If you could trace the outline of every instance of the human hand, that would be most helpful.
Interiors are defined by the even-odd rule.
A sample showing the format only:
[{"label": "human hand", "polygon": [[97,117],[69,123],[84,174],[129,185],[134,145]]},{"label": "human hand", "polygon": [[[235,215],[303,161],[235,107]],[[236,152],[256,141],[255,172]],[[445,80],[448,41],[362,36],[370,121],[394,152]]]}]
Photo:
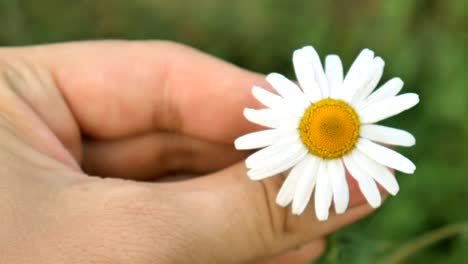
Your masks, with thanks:
[{"label": "human hand", "polygon": [[[293,216],[288,209],[275,205],[275,197],[284,177],[275,177],[257,182],[249,180],[242,160],[246,155],[235,150],[232,143],[236,137],[258,128],[245,121],[241,114],[244,107],[259,107],[250,94],[252,84],[268,87],[261,75],[246,71],[181,45],[164,42],[114,42],[92,42],[0,49],[0,161],[2,165],[0,181],[0,263],[240,263],[258,261],[274,255],[264,263],[300,263],[320,255],[324,247],[324,236],[369,214],[372,210],[365,202],[355,182],[350,179],[351,209],[341,215],[332,214],[327,222],[318,222],[311,207],[301,216]],[[182,173],[202,176],[173,181],[164,176]]]}]

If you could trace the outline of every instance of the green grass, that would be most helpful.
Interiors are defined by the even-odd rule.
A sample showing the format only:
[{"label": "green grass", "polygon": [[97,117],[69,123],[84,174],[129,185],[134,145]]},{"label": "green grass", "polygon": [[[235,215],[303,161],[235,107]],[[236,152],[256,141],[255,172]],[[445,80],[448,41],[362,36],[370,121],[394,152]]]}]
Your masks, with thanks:
[{"label": "green grass", "polygon": [[[418,165],[415,175],[398,175],[401,185],[401,193],[395,198],[391,198],[372,216],[333,235],[330,239],[330,248],[319,262],[326,263],[375,263],[396,252],[401,252],[403,245],[439,228],[468,220],[468,116],[468,17],[468,3],[464,0],[413,0],[367,1],[363,0],[307,1],[242,0],[234,1],[203,0],[190,2],[177,0],[101,0],[97,1],[87,0],[0,0],[0,45],[19,45],[89,39],[115,38],[136,39],[169,39],[187,44],[252,70],[266,73],[273,71],[285,73],[292,77],[291,51],[309,43],[318,48],[320,54],[335,53],[341,55],[347,68],[360,49],[369,47],[386,60],[385,80],[397,75],[405,81],[405,92],[417,92],[421,97],[421,103],[414,109],[385,123],[410,130],[417,137],[417,144],[413,149],[400,149]],[[468,257],[468,235],[465,231],[456,233],[410,254],[404,263],[463,263]]]}]

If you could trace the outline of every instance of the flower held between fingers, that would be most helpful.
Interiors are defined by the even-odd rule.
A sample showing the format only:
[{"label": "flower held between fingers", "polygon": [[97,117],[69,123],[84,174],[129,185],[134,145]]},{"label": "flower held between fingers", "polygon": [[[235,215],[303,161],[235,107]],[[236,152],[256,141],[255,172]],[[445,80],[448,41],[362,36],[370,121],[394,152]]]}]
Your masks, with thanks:
[{"label": "flower held between fingers", "polygon": [[381,197],[376,183],[380,184],[389,194],[395,195],[399,190],[399,186],[394,176],[388,168],[411,174],[415,169],[415,165],[401,154],[382,145],[411,146],[415,144],[415,138],[407,131],[374,124],[415,106],[419,101],[418,95],[411,93],[398,95],[404,83],[398,78],[391,79],[374,91],[383,74],[384,62],[380,57],[375,57],[371,50],[365,49],[359,54],[344,78],[341,61],[337,55],[327,55],[324,68],[314,47],[307,46],[293,53],[293,63],[299,86],[282,75],[275,73],[269,74],[266,79],[278,94],[272,93],[262,88],[253,86],[252,95],[267,108],[258,110],[246,108],[243,114],[250,122],[264,126],[270,129],[247,134],[235,140],[236,149],[252,149],[263,148],[245,159],[249,177],[253,180],[261,180],[291,169],[276,198],[277,204],[285,207],[292,203],[292,212],[298,215],[303,213],[313,194],[315,201],[315,212],[318,220],[327,220],[332,201],[337,214],[347,211],[349,199],[349,188],[346,179],[346,169],[357,182],[361,191],[368,202],[374,208],[381,205]]}]

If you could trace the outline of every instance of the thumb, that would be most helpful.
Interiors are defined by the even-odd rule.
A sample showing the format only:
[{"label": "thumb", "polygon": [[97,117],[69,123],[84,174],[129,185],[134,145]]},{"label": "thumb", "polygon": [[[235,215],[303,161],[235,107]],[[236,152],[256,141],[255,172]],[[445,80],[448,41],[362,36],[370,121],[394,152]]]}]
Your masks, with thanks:
[{"label": "thumb", "polygon": [[324,236],[369,214],[373,210],[364,201],[355,182],[350,181],[350,208],[346,213],[338,215],[331,213],[329,219],[324,222],[318,221],[313,211],[312,203],[301,216],[292,215],[290,207],[282,208],[275,203],[275,198],[284,179],[284,175],[278,175],[262,181],[252,181],[247,177],[244,163],[233,166],[209,176],[195,179],[182,183],[184,191],[178,199],[188,199],[183,204],[191,204],[186,213],[193,217],[189,229],[205,239],[195,247],[198,252],[209,252],[211,259],[216,258],[217,263],[242,263],[256,260],[264,257],[278,254]]}]

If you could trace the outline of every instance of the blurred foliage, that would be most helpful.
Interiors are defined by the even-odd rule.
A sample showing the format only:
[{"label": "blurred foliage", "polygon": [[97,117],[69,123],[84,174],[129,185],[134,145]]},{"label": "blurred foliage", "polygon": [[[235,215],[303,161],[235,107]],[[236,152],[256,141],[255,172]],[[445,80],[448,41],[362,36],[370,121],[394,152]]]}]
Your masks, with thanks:
[{"label": "blurred foliage", "polygon": [[[167,39],[185,43],[249,69],[265,73],[273,71],[286,73],[292,78],[291,52],[302,45],[313,44],[321,54],[336,53],[342,56],[346,68],[362,48],[367,47],[372,49],[387,62],[384,79],[399,75],[405,82],[405,92],[416,91],[421,97],[421,102],[416,108],[385,123],[410,130],[417,137],[417,145],[410,150],[399,149],[418,165],[415,175],[398,175],[401,185],[400,195],[390,199],[372,216],[333,235],[327,252],[318,262],[325,263],[375,263],[396,251],[406,242],[440,227],[468,220],[468,116],[468,0],[364,0],[304,1],[246,0],[228,1],[206,0],[189,1],[171,0],[0,0],[0,45],[22,45],[75,40],[112,38],[139,39]],[[413,254],[406,263],[466,263],[468,256],[468,234],[462,232]]]}]

